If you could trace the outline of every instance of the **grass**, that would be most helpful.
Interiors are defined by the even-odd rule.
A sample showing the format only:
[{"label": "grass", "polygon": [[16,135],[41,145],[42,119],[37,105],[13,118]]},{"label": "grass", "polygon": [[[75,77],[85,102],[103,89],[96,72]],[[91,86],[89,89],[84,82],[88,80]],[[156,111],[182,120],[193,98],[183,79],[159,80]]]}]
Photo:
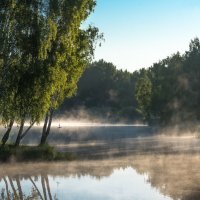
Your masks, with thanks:
[{"label": "grass", "polygon": [[54,149],[54,147],[48,145],[40,146],[22,146],[16,147],[13,145],[5,145],[3,148],[1,145],[0,150],[0,162],[7,162],[14,161],[18,162],[35,161],[58,161],[69,160],[73,160],[77,157],[71,153],[65,152],[59,152]]}]

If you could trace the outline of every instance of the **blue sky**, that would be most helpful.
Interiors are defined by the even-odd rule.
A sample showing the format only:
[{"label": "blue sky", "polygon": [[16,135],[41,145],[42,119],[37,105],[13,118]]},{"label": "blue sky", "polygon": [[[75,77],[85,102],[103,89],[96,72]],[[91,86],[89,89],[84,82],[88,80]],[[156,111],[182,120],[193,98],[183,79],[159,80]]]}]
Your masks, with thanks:
[{"label": "blue sky", "polygon": [[88,18],[87,23],[97,26],[104,33],[105,41],[101,48],[97,47],[95,55],[95,60],[103,59],[109,62],[113,62],[118,69],[126,69],[131,72],[143,67],[149,67],[154,63],[178,51],[182,53],[187,50],[190,40],[196,37],[200,37],[200,0],[97,0],[97,5],[94,13]]}]

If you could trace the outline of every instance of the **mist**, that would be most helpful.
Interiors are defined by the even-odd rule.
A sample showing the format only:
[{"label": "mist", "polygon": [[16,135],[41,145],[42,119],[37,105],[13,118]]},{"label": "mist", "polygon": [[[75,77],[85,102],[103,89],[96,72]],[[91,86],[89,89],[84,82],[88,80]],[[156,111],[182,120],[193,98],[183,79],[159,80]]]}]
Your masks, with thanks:
[{"label": "mist", "polygon": [[[13,163],[12,165],[4,164],[0,165],[0,189],[6,189],[4,182],[6,178],[8,184],[13,182],[14,187],[18,186],[15,183],[18,179],[23,191],[26,194],[31,192],[31,180],[35,183],[42,195],[44,195],[41,184],[43,178],[49,182],[49,186],[51,193],[57,195],[62,194],[62,188],[68,185],[67,189],[71,189],[70,185],[73,179],[74,187],[71,191],[78,193],[79,184],[83,181],[87,179],[88,183],[89,184],[93,183],[96,191],[100,190],[102,184],[106,181],[110,192],[116,186],[122,188],[122,187],[114,177],[119,173],[119,177],[123,175],[127,180],[128,176],[133,180],[139,180],[140,178],[144,181],[137,184],[146,188],[148,184],[151,188],[150,198],[155,191],[159,192],[159,199],[165,199],[162,195],[170,199],[198,200],[200,196],[198,192],[199,186],[199,155],[195,154],[183,154],[163,155],[164,154],[155,155],[139,155],[119,157],[114,157],[98,160],[94,160],[74,161],[66,164],[65,162],[53,163],[49,164],[44,162],[38,163]],[[124,189],[128,195],[134,195],[129,191],[136,192],[136,187],[130,187],[126,186]],[[115,180],[115,184],[113,185],[108,184],[108,181],[112,181]],[[125,180],[121,177],[120,181],[121,183]],[[12,192],[12,186],[7,188]],[[88,187],[81,187],[85,189],[90,186],[85,183]],[[141,195],[137,189],[137,195]],[[23,188],[25,182],[27,186]],[[53,184],[58,182],[59,185]],[[72,194],[68,194],[70,199],[71,195]],[[70,184],[65,184],[69,181]],[[107,195],[106,190],[103,190]],[[142,192],[146,192],[143,189]],[[116,189],[117,194],[119,195]]]}]

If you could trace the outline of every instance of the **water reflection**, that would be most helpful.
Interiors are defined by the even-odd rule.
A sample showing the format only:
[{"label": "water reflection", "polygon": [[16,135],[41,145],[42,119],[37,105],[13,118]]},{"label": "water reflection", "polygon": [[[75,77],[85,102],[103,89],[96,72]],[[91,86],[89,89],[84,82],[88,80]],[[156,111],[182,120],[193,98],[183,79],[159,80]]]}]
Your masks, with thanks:
[{"label": "water reflection", "polygon": [[[193,135],[185,136],[179,136],[157,135],[148,127],[70,127],[72,128],[52,129],[52,133],[49,139],[49,143],[54,144],[57,150],[78,153],[80,161],[52,163],[25,163],[18,164],[14,163],[8,164],[0,164],[0,199],[52,199],[95,200],[107,199],[112,200],[146,199],[161,200],[200,200],[200,140]],[[27,144],[37,144],[40,137],[40,132],[39,128],[34,128],[22,143]],[[11,137],[11,141],[15,139],[14,131]]]},{"label": "water reflection", "polygon": [[[50,187],[49,180],[48,176],[35,177],[34,179],[30,176],[22,177],[24,176],[20,176],[12,177],[8,176],[6,177],[2,177],[2,179],[0,183],[1,187],[1,199],[4,200],[14,199],[18,200],[39,199],[48,199],[50,200],[57,199],[56,194],[53,198],[52,196]],[[41,192],[40,189],[37,185],[39,181],[37,180],[40,179],[41,181]]]},{"label": "water reflection", "polygon": [[85,200],[94,199],[109,199],[107,200],[116,199],[155,199],[168,200],[170,199],[161,194],[155,189],[154,189],[148,184],[146,182],[147,177],[142,176],[137,174],[132,168],[122,169],[114,170],[110,176],[106,177],[95,177],[88,175],[80,176],[76,175],[72,175],[67,177],[59,176],[50,176],[41,175],[36,177],[26,176],[20,176],[20,178],[15,177],[11,179],[10,177],[3,177],[0,184],[2,188],[1,191],[2,195],[2,199],[51,199],[49,200],[58,199],[70,199],[77,200],[81,199]]},{"label": "water reflection", "polygon": [[167,155],[154,155],[138,156],[135,161],[133,166],[139,174],[148,173],[148,181],[151,185],[159,190],[162,194],[169,195],[172,199],[177,200],[200,200],[200,169],[199,171],[200,158],[199,154],[191,154],[187,154]]},{"label": "water reflection", "polygon": [[167,200],[171,199],[176,200],[195,200],[200,199],[200,171],[199,169],[200,159],[199,155],[179,154],[177,155],[137,155],[129,157],[91,161],[75,161],[67,163],[35,163],[4,165],[0,165],[0,181],[1,199],[25,199],[84,199],[129,199],[140,199]]}]

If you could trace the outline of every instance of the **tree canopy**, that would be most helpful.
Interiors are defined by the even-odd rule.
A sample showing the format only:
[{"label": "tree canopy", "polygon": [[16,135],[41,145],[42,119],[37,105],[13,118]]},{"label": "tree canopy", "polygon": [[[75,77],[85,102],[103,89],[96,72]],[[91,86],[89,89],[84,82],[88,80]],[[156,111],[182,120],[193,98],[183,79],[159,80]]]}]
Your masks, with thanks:
[{"label": "tree canopy", "polygon": [[[200,117],[200,107],[199,102],[200,98],[200,94],[199,90],[200,86],[200,42],[198,38],[193,39],[189,46],[189,50],[182,55],[179,52],[156,63],[151,67],[144,70],[152,84],[152,93],[149,93],[148,97],[150,100],[150,105],[148,101],[144,103],[142,94],[140,98],[136,92],[137,99],[139,104],[144,104],[146,107],[143,112],[144,116],[147,111],[151,113],[146,120],[155,120],[161,124],[174,124],[186,122],[192,122],[199,121]],[[141,88],[141,92],[145,92],[145,87],[143,87],[145,80],[144,80],[137,83],[139,88]]]},{"label": "tree canopy", "polygon": [[78,89],[76,95],[72,98],[65,100],[62,105],[59,109],[59,114],[65,114],[65,112],[77,112],[81,109],[85,109],[86,112],[92,116],[106,119],[112,121],[132,121],[141,119],[141,115],[137,112],[136,108],[137,104],[136,100],[134,96],[135,84],[139,76],[138,72],[131,73],[127,71],[117,70],[115,66],[111,63],[107,62],[103,60],[99,60],[94,62],[90,64],[83,74],[78,83]]},{"label": "tree canopy", "polygon": [[95,0],[48,0],[24,1],[10,0],[1,2],[0,11],[0,92],[0,113],[3,123],[7,124],[13,119],[21,124],[23,130],[25,120],[32,122],[40,122],[49,111],[55,110],[62,102],[65,98],[69,98],[75,93],[77,86],[77,82],[93,55],[96,41],[103,36],[99,33],[98,28],[90,26],[86,29],[81,29],[81,25],[87,18],[93,10],[96,4]]}]

